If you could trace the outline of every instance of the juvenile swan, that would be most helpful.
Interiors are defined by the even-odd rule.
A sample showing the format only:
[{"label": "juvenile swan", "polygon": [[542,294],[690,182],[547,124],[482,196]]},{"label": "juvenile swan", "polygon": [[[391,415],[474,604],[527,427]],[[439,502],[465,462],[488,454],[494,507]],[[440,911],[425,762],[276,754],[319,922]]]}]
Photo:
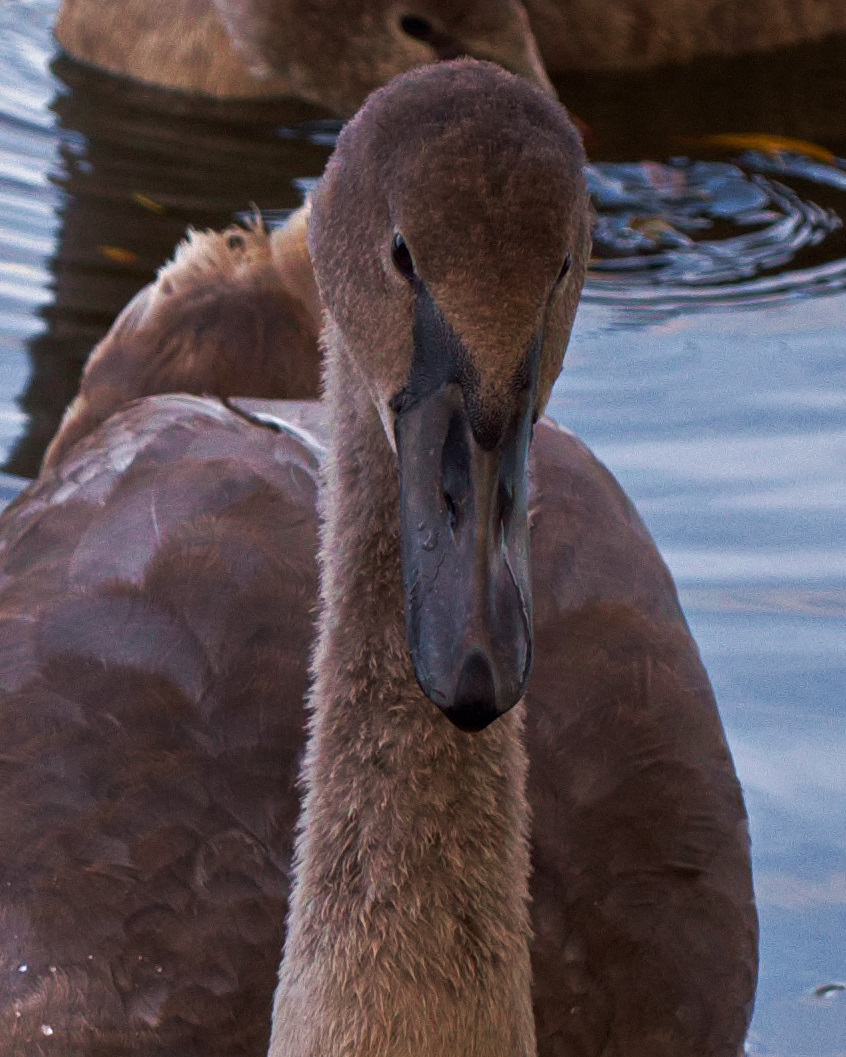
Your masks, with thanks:
[{"label": "juvenile swan", "polygon": [[[285,949],[274,1007],[270,1057],[385,1053],[397,1057],[512,1057],[536,1053],[527,905],[529,870],[522,710],[510,711],[525,693],[534,649],[529,554],[528,446],[532,428],[558,375],[585,270],[590,229],[578,139],[562,110],[491,67],[464,65],[416,74],[375,95],[343,133],[312,204],[309,244],[328,321],[324,333],[327,414],[332,424],[321,547],[322,586],[301,819]],[[607,869],[622,872],[612,893],[596,891],[607,937],[590,954],[573,916],[553,939],[541,918],[537,952],[549,949],[552,962],[536,981],[544,1053],[560,1048],[580,1003],[561,999],[576,974],[590,976],[595,958],[625,957],[617,929],[668,928],[650,905],[667,878],[650,876],[636,846]],[[713,715],[706,720],[718,751],[718,780],[706,813],[722,810],[728,830],[718,842],[732,865],[722,901],[740,884],[745,897],[731,918],[740,942],[710,985],[748,1000],[751,985],[748,872],[742,806]],[[747,1011],[736,1006],[720,1040],[702,1013],[703,997],[684,996],[672,1015],[634,1029],[627,1013],[609,1019],[606,1053],[737,1053]],[[604,800],[607,775],[596,782],[590,762],[571,788],[574,760],[544,772],[559,796]],[[675,895],[691,909],[717,893],[697,891],[705,857],[698,839],[680,856]],[[634,680],[639,707],[650,713],[652,687],[664,683],[660,665],[646,662]],[[565,824],[539,841],[562,866],[571,840]],[[640,1000],[635,957],[627,966],[620,1007]],[[546,737],[560,747],[568,701],[564,691]],[[599,810],[593,840],[620,842]],[[641,761],[652,767],[667,749],[658,736]],[[609,652],[626,618],[608,620]],[[551,648],[563,662],[573,629]],[[555,912],[542,896],[537,909]]]},{"label": "juvenile swan", "polygon": [[324,485],[320,599],[297,856],[292,858],[308,660],[317,587],[315,494],[321,446],[189,396],[157,397],[131,404],[59,459],[0,520],[0,738],[0,958],[0,1032],[8,1057],[127,1055],[134,1057],[257,1057],[266,1052],[275,968],[285,939],[270,1042],[273,1057],[541,1055],[545,1057],[737,1057],[750,1013],[755,973],[755,925],[743,804],[709,687],[664,565],[620,488],[574,438],[539,419],[564,351],[584,274],[589,227],[579,142],[563,111],[521,81],[487,64],[464,62],[417,70],[376,95],[344,133],[315,201],[309,241],[326,310],[326,402],[330,433]]},{"label": "juvenile swan", "polygon": [[401,72],[432,62],[464,55],[494,61],[552,94],[523,5],[516,0],[416,0],[406,4],[390,0],[63,0],[56,26],[56,38],[73,57],[123,76],[185,92],[232,98],[298,96],[346,115],[354,112],[370,92]]}]

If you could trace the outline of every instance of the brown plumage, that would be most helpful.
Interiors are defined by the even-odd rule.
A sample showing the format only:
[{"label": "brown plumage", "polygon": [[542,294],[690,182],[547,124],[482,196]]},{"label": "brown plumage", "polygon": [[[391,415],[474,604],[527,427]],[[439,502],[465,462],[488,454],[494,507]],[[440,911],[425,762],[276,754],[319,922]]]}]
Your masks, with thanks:
[{"label": "brown plumage", "polygon": [[[123,410],[57,462],[2,518],[0,612],[3,641],[0,928],[4,929],[0,1027],[8,1056],[263,1054],[291,878],[294,884],[271,1054],[376,1054],[394,1031],[391,1054],[534,1054],[550,1057],[737,1057],[755,990],[755,935],[744,808],[712,696],[669,577],[642,523],[612,478],[574,437],[543,421],[536,427],[529,475],[535,670],[523,704],[476,735],[457,730],[419,690],[409,660],[398,552],[397,463],[388,428],[415,411],[386,398],[412,379],[410,325],[429,290],[470,357],[459,381],[472,434],[500,430],[497,451],[527,383],[539,411],[558,368],[583,277],[588,221],[577,140],[560,112],[519,82],[487,66],[465,63],[415,73],[378,95],[346,131],[317,199],[310,238],[328,314],[327,420],[331,422],[322,543],[322,604],[317,605],[317,449],[195,397],[155,397]],[[299,856],[291,866],[309,647],[318,620]],[[391,232],[401,223],[417,274],[413,295],[391,258]],[[545,320],[535,383],[520,368],[527,334]],[[448,172],[468,181],[475,167],[475,196],[452,200],[432,183]],[[573,257],[570,273],[556,283],[565,249]],[[526,884],[530,884],[533,940],[527,930]],[[538,215],[522,227],[527,195]],[[481,256],[467,269],[461,247]],[[441,225],[416,224],[423,210]]]},{"label": "brown plumage", "polygon": [[262,1055],[267,1045],[270,999],[284,929],[292,832],[297,813],[296,778],[316,582],[315,460],[301,445],[194,398],[169,398],[134,406],[93,436],[55,471],[45,475],[3,518],[2,671],[2,873],[0,1023],[4,1057],[156,1055],[179,1057]]},{"label": "brown plumage", "polygon": [[523,0],[546,67],[553,75],[573,70],[642,70],[670,63],[684,63],[700,56],[731,56],[821,39],[831,34],[846,33],[846,7],[841,0]]},{"label": "brown plumage", "polygon": [[418,0],[406,6],[386,0],[63,0],[55,30],[59,43],[71,56],[115,73],[182,91],[229,98],[298,96],[342,114],[352,114],[370,92],[398,74],[427,63],[463,55],[495,61],[552,94],[523,6],[516,0]]},{"label": "brown plumage", "polygon": [[543,66],[555,75],[572,70],[635,70],[688,61],[702,55],[737,55],[846,33],[846,6],[839,0],[521,0],[420,0],[400,6],[380,0],[154,0],[63,0],[55,32],[61,45],[74,57],[119,74],[185,91],[223,97],[266,97],[296,95],[344,114],[351,113],[375,87],[402,71],[429,62],[462,54],[495,61],[542,87],[548,84]]},{"label": "brown plumage", "polygon": [[168,392],[185,392],[223,397],[241,394],[264,398],[315,399],[319,396],[320,357],[317,344],[320,325],[320,304],[304,239],[308,212],[305,207],[294,213],[284,226],[268,234],[259,223],[245,229],[234,226],[222,232],[191,232],[156,278],[131,301],[89,357],[77,392],[44,456],[43,469],[57,464],[74,444],[134,398]]}]

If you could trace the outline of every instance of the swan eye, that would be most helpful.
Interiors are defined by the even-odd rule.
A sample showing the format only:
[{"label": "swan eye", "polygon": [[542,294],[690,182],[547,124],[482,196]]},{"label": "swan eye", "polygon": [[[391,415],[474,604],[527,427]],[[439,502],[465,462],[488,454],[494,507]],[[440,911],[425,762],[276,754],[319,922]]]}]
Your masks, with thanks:
[{"label": "swan eye", "polygon": [[411,14],[406,14],[400,20],[400,26],[403,32],[414,39],[427,43],[431,43],[436,35],[435,28],[429,20],[424,17]]},{"label": "swan eye", "polygon": [[442,26],[438,26],[422,15],[407,14],[401,17],[399,23],[400,29],[408,36],[429,46],[439,61],[446,61],[460,57],[466,54],[467,50],[460,39],[453,36]]},{"label": "swan eye", "polygon": [[391,250],[392,261],[397,270],[406,280],[411,281],[415,278],[415,270],[413,260],[410,252],[402,236],[397,232],[393,238]]},{"label": "swan eye", "polygon": [[571,266],[571,254],[568,252],[565,257],[564,262],[556,280],[556,285],[560,284],[569,271]]}]

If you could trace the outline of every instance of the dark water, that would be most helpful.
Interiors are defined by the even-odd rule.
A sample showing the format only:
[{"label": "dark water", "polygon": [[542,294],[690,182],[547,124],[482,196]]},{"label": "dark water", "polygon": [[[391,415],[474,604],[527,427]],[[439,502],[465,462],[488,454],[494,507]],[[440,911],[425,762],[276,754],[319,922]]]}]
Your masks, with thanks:
[{"label": "dark water", "polygon": [[[718,696],[751,814],[762,941],[761,983],[749,1051],[774,1057],[846,1057],[846,992],[831,986],[846,981],[846,240],[846,86],[846,41],[736,61],[710,62],[656,76],[573,78],[559,85],[563,98],[586,125],[597,214],[596,260],[551,412],[590,443],[632,494],[669,562]],[[50,35],[55,0],[0,0],[0,447],[7,474],[31,474],[75,385],[81,362],[120,308],[169,256],[186,225],[219,227],[253,207],[278,212],[297,206],[308,180],[321,172],[337,126],[305,104],[177,109],[164,93],[137,91],[56,57]],[[789,136],[812,145],[755,140],[714,141],[722,133]],[[0,501],[16,484],[0,475]]]}]

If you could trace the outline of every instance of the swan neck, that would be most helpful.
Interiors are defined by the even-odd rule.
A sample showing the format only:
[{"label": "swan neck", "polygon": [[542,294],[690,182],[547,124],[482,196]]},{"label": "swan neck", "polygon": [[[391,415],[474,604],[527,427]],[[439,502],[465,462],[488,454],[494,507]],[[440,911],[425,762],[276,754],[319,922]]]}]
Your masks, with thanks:
[{"label": "swan neck", "polygon": [[335,435],[326,474],[322,550],[323,596],[315,658],[308,747],[304,764],[304,796],[285,949],[275,1002],[270,1057],[531,1057],[535,1054],[529,955],[527,808],[520,705],[479,735],[459,732],[418,689],[406,646],[399,553],[397,463],[372,403],[343,352],[329,344],[325,388]]}]

